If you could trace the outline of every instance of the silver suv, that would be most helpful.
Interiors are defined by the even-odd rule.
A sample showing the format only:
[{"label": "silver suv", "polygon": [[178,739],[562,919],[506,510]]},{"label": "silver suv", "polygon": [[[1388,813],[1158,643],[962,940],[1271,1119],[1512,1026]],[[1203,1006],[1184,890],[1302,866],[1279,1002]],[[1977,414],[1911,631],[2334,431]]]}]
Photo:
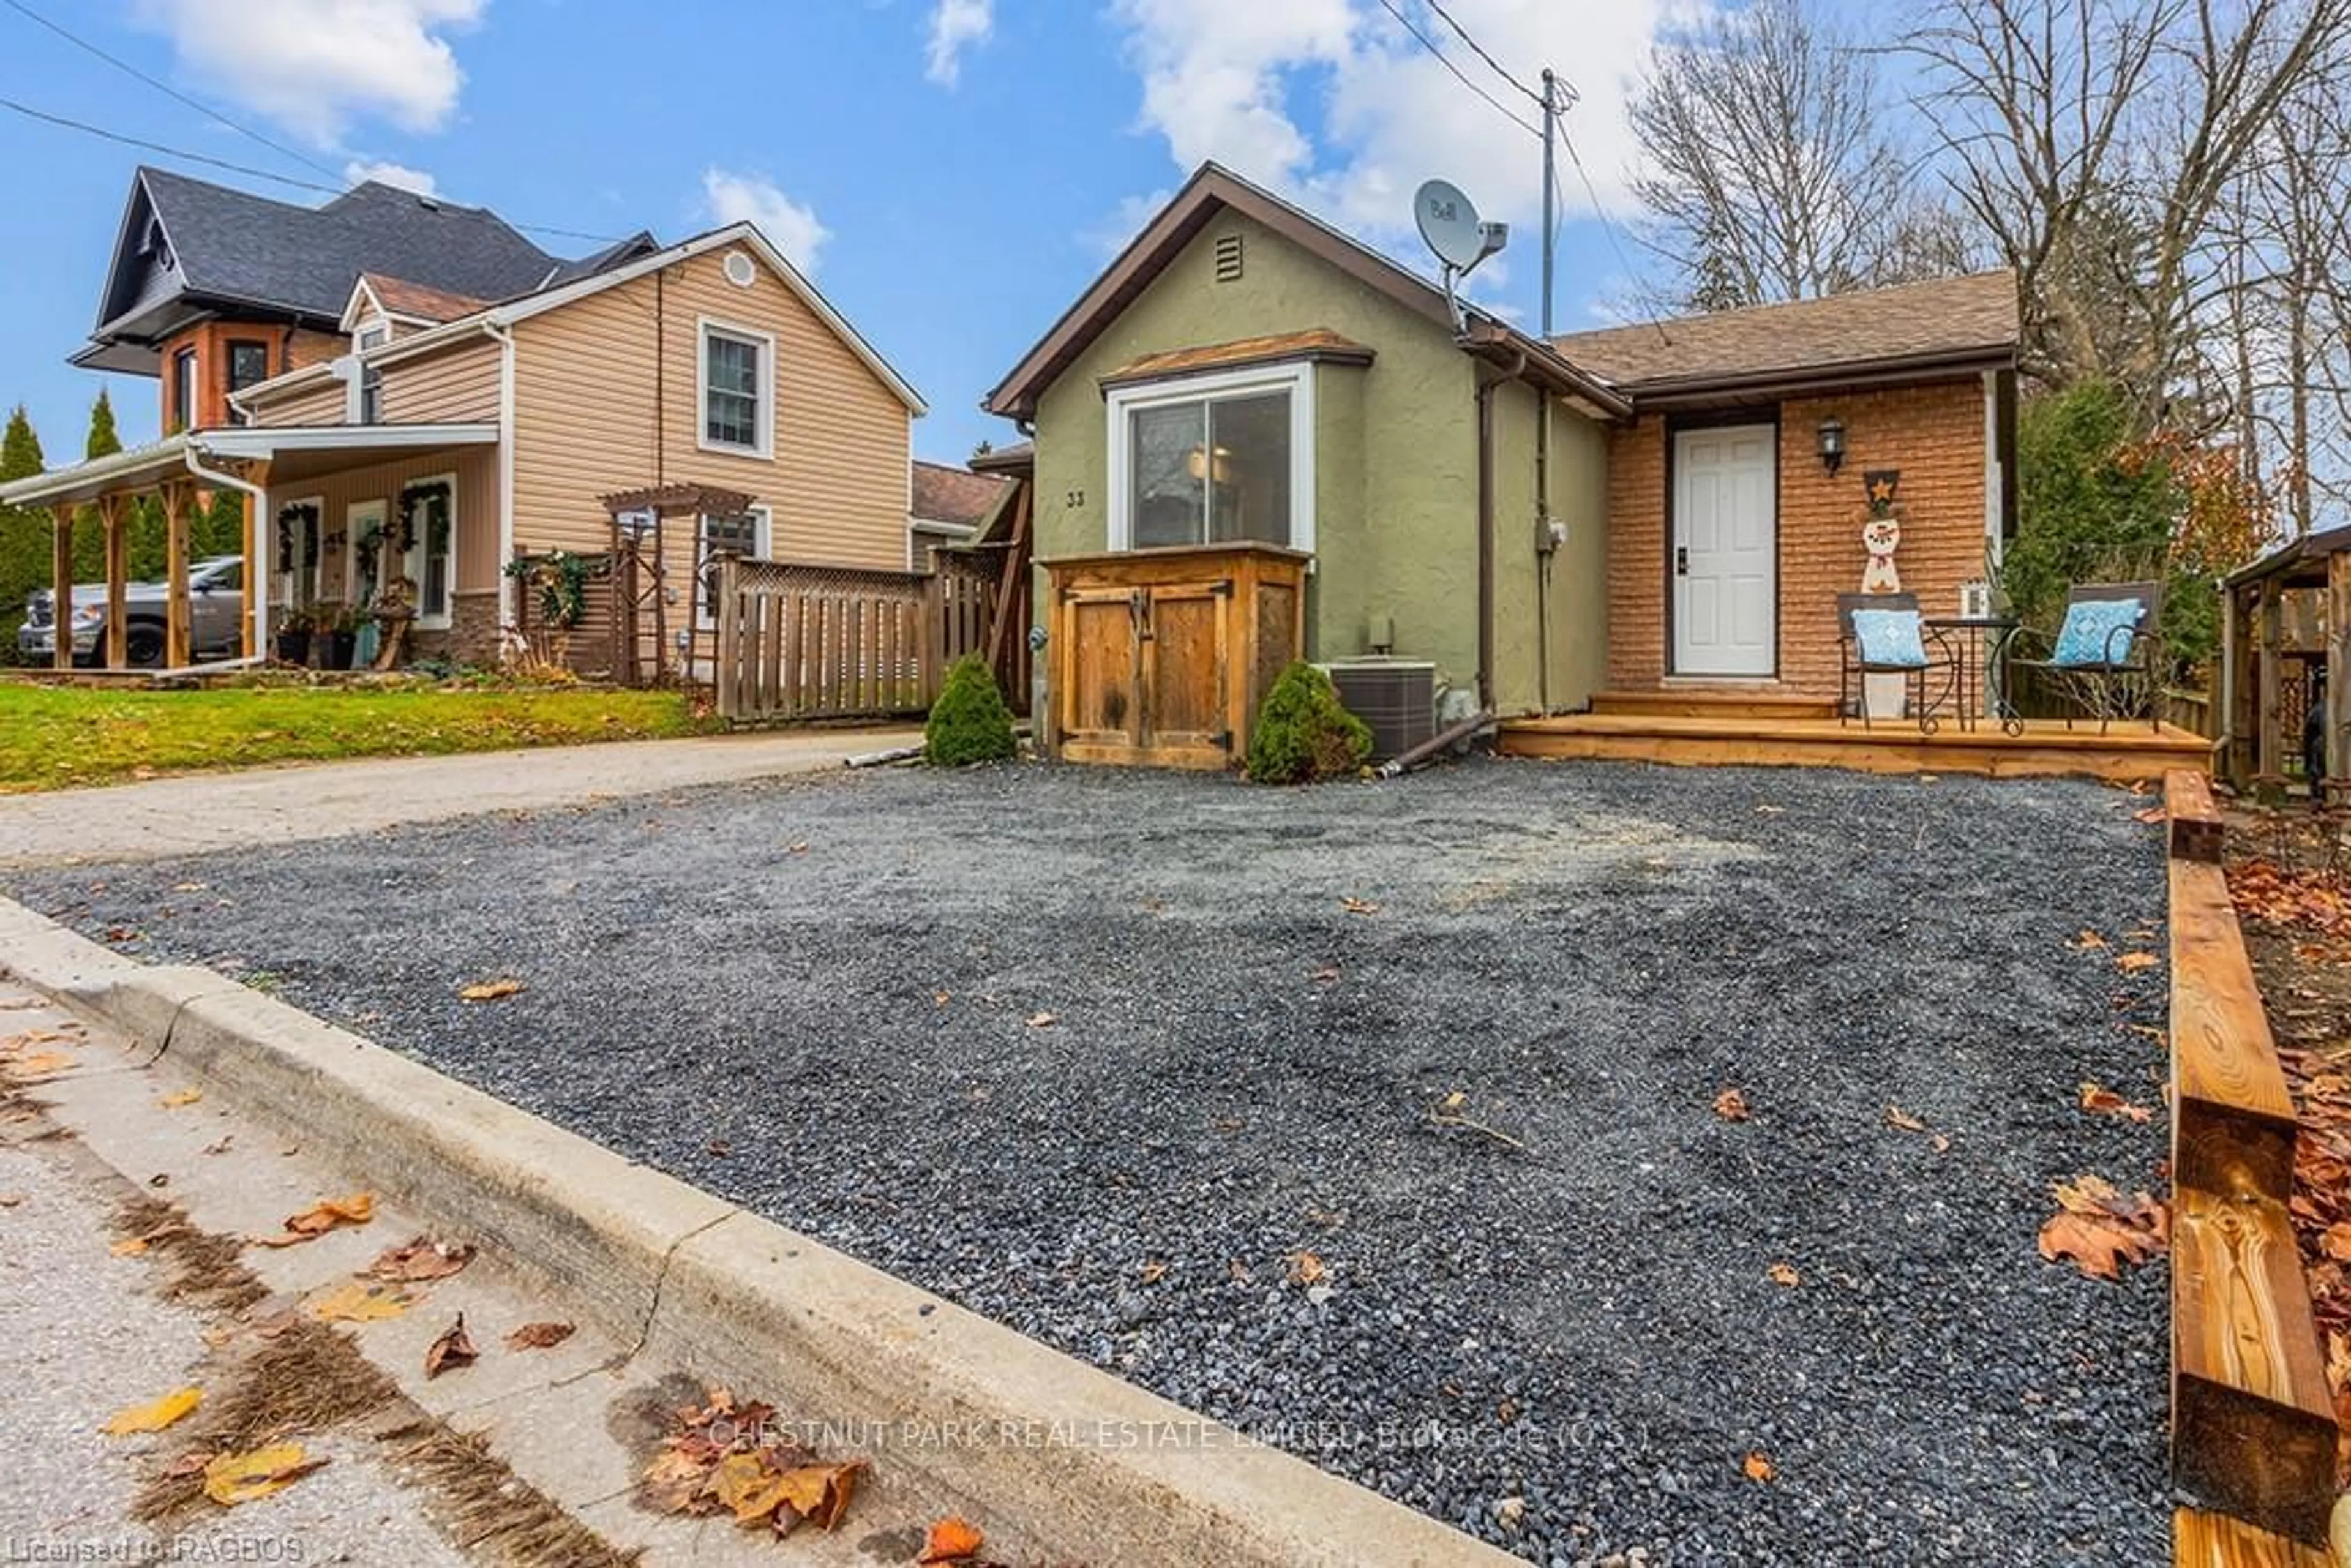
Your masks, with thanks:
[{"label": "silver suv", "polygon": [[[235,654],[242,646],[243,558],[225,555],[192,563],[190,576],[192,653],[196,658]],[[141,581],[126,586],[127,661],[133,667],[161,667],[166,655],[168,583]],[[76,664],[106,664],[107,588],[100,584],[77,584],[72,592],[70,632]],[[23,662],[44,666],[53,663],[56,633],[52,591],[39,589],[28,596],[26,619],[17,633],[17,651]]]}]

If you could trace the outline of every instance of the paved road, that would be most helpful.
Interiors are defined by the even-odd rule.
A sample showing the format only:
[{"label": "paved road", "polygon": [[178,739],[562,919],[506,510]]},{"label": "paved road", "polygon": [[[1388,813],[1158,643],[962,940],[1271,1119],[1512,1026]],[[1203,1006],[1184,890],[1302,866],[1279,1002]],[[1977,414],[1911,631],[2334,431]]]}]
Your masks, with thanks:
[{"label": "paved road", "polygon": [[147,859],[370,833],[398,826],[504,811],[558,808],[696,786],[838,768],[848,756],[920,742],[919,730],[791,731],[424,758],[370,759],[183,776],[106,788],[0,797],[0,869]]}]

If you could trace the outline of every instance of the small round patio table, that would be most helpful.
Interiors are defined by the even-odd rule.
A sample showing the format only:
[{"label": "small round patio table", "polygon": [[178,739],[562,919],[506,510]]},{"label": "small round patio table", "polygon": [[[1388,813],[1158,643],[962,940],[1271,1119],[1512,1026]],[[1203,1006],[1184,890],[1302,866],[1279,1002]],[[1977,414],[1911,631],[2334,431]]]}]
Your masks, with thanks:
[{"label": "small round patio table", "polygon": [[1953,649],[1953,674],[1948,695],[1961,730],[1971,732],[1985,716],[1998,720],[2004,733],[2021,736],[2024,725],[2008,696],[2007,664],[2010,647],[2022,625],[2016,619],[2001,616],[1927,617],[1924,626],[1942,636]]}]

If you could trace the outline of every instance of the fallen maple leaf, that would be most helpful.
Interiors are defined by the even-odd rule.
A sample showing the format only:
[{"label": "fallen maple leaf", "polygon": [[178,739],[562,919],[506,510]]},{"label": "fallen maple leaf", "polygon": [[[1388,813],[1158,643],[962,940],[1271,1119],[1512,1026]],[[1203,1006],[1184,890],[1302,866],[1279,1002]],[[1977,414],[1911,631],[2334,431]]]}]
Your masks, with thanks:
[{"label": "fallen maple leaf", "polygon": [[1886,1125],[1907,1132],[1920,1133],[1927,1131],[1927,1124],[1897,1105],[1888,1104],[1884,1114],[1884,1121]]},{"label": "fallen maple leaf", "polygon": [[2080,1085],[2079,1103],[2083,1110],[2097,1113],[2113,1114],[2139,1124],[2145,1124],[2151,1120],[2152,1113],[2149,1108],[2131,1103],[2116,1093],[2093,1082],[2085,1081]]},{"label": "fallen maple leaf", "polygon": [[217,1455],[204,1465],[203,1488],[207,1497],[224,1506],[234,1506],[268,1496],[327,1464],[325,1459],[309,1460],[299,1444],[280,1442],[247,1453]]},{"label": "fallen maple leaf", "polygon": [[435,1242],[423,1234],[404,1244],[382,1251],[366,1271],[369,1277],[396,1282],[427,1282],[451,1277],[465,1268],[476,1252],[470,1245]]},{"label": "fallen maple leaf", "polygon": [[1049,1029],[1054,1027],[1058,1021],[1056,1015],[1049,1011],[1039,1011],[1029,1016],[1026,1020],[1028,1027],[1038,1029]]},{"label": "fallen maple leaf", "polygon": [[1308,977],[1311,981],[1317,983],[1332,983],[1342,978],[1342,972],[1338,967],[1332,966],[1324,966],[1311,971]]},{"label": "fallen maple leaf", "polygon": [[1310,1287],[1321,1281],[1326,1275],[1327,1270],[1322,1260],[1314,1252],[1303,1250],[1285,1256],[1288,1278],[1291,1284],[1303,1287]]},{"label": "fallen maple leaf", "polygon": [[175,1109],[196,1103],[203,1099],[202,1091],[193,1088],[188,1088],[162,1097],[159,1102],[160,1106],[166,1109]]},{"label": "fallen maple leaf", "polygon": [[345,1224],[357,1225],[369,1223],[372,1218],[372,1194],[362,1192],[340,1199],[326,1199],[284,1221],[285,1232],[281,1236],[253,1239],[263,1245],[281,1248],[301,1244]]},{"label": "fallen maple leaf", "polygon": [[1140,1281],[1146,1284],[1156,1283],[1165,1277],[1168,1270],[1168,1264],[1163,1260],[1152,1260],[1146,1261],[1139,1270]]},{"label": "fallen maple leaf", "polygon": [[202,1395],[198,1387],[189,1386],[176,1390],[145,1405],[131,1407],[116,1413],[100,1427],[101,1433],[111,1436],[157,1432],[166,1429],[194,1410],[201,1402]]},{"label": "fallen maple leaf", "polygon": [[2074,951],[2087,951],[2103,949],[2108,946],[2106,939],[2095,930],[2085,928],[2065,945]]},{"label": "fallen maple leaf", "polygon": [[1750,1112],[1741,1091],[1736,1087],[1726,1087],[1718,1095],[1713,1103],[1714,1113],[1723,1120],[1730,1122],[1743,1122],[1750,1119]]},{"label": "fallen maple leaf", "polygon": [[151,1243],[147,1238],[139,1237],[122,1239],[111,1244],[109,1249],[110,1255],[117,1257],[137,1256],[150,1250]]},{"label": "fallen maple leaf", "polygon": [[1772,1263],[1768,1271],[1769,1277],[1774,1283],[1786,1288],[1796,1288],[1802,1284],[1802,1276],[1794,1267],[1788,1263],[1782,1261]]},{"label": "fallen maple leaf", "polygon": [[538,1322],[525,1324],[509,1333],[505,1342],[508,1348],[517,1351],[550,1348],[563,1342],[575,1333],[575,1325],[568,1322]]},{"label": "fallen maple leaf", "polygon": [[465,1329],[464,1317],[461,1312],[451,1327],[436,1338],[428,1348],[423,1364],[426,1379],[431,1380],[444,1372],[469,1365],[478,1359],[478,1352]]},{"label": "fallen maple leaf", "polygon": [[1349,894],[1341,900],[1342,908],[1347,913],[1361,915],[1370,915],[1377,913],[1381,907],[1379,904]]},{"label": "fallen maple leaf", "polygon": [[388,1319],[403,1313],[411,1304],[409,1297],[392,1287],[354,1283],[344,1286],[308,1303],[311,1314],[321,1321],[362,1322]]},{"label": "fallen maple leaf", "polygon": [[57,1051],[45,1051],[18,1059],[11,1069],[16,1073],[26,1078],[42,1078],[51,1076],[71,1068],[77,1064],[77,1059],[67,1053]]},{"label": "fallen maple leaf", "polygon": [[526,988],[521,981],[510,977],[473,983],[464,986],[459,992],[460,1000],[468,1003],[477,1003],[502,999],[522,992]]},{"label": "fallen maple leaf", "polygon": [[2163,821],[2168,817],[2165,806],[2158,805],[2135,813],[2133,820],[2141,823],[2152,824]]},{"label": "fallen maple leaf", "polygon": [[2342,1221],[2327,1226],[2321,1237],[2321,1247],[2326,1256],[2339,1262],[2351,1262],[2351,1221]]},{"label": "fallen maple leaf", "polygon": [[981,1531],[959,1517],[949,1516],[934,1521],[928,1529],[924,1548],[917,1561],[918,1568],[927,1568],[931,1565],[952,1563],[976,1556],[983,1547],[985,1539]]},{"label": "fallen maple leaf", "polygon": [[803,1465],[781,1477],[784,1501],[801,1516],[829,1533],[839,1524],[852,1500],[858,1476],[866,1466],[862,1459],[842,1463]]},{"label": "fallen maple leaf", "polygon": [[2049,1261],[2071,1260],[2085,1275],[2117,1281],[2122,1264],[2142,1262],[2161,1254],[2168,1247],[2168,1210],[2144,1193],[2126,1197],[2101,1177],[2087,1174],[2052,1186],[2062,1210],[2043,1224],[2037,1241],[2042,1256]]},{"label": "fallen maple leaf", "polygon": [[1747,1454],[1741,1463],[1741,1469],[1748,1479],[1758,1483],[1769,1483],[1774,1479],[1777,1473],[1775,1464],[1765,1455],[1759,1451]]}]

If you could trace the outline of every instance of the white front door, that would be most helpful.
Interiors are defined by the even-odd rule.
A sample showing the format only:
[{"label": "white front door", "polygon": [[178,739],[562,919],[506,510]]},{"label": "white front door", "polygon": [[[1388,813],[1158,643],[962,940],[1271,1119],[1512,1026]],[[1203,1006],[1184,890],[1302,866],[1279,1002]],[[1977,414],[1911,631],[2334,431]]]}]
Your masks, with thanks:
[{"label": "white front door", "polygon": [[1776,672],[1776,430],[1771,424],[1685,430],[1675,437],[1672,507],[1673,674],[1706,676],[1770,677]]}]

